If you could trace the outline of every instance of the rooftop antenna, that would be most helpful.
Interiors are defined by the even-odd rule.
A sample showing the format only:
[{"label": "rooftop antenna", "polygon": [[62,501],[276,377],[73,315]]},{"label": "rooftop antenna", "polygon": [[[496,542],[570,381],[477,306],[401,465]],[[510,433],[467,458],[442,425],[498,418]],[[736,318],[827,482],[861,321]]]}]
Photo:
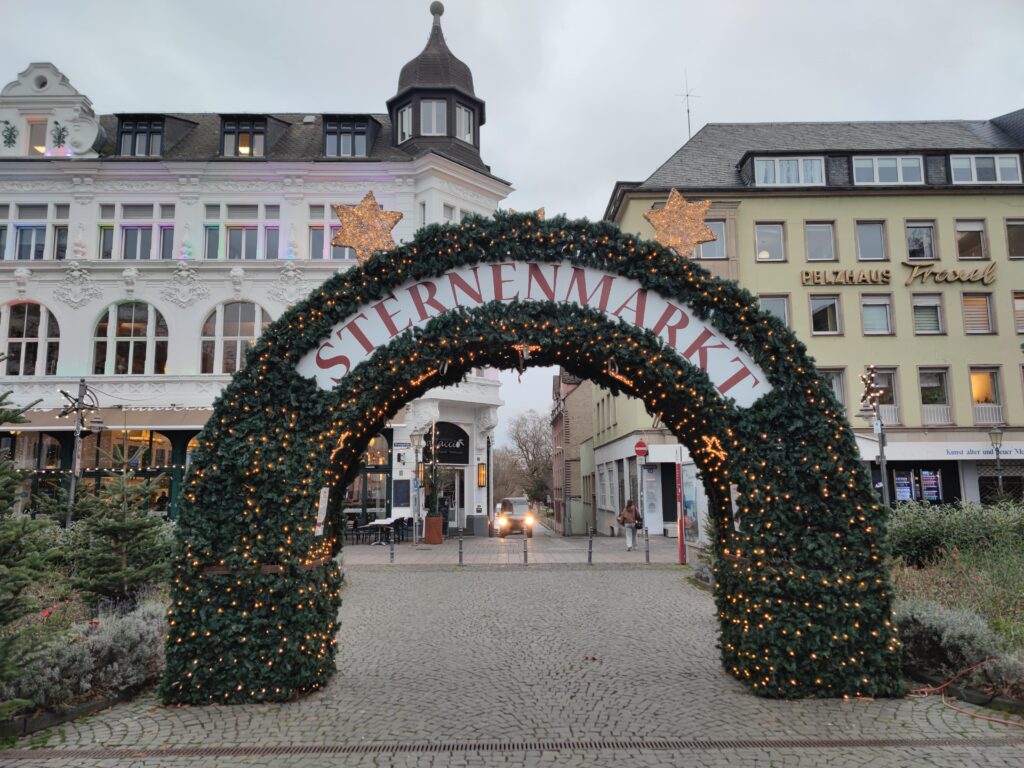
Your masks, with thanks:
[{"label": "rooftop antenna", "polygon": [[687,124],[688,134],[688,140],[692,138],[691,121],[690,100],[696,98],[700,98],[699,96],[695,95],[688,85],[688,73],[684,68],[684,83],[686,91],[684,94],[674,94],[677,96],[683,97],[686,105]]}]

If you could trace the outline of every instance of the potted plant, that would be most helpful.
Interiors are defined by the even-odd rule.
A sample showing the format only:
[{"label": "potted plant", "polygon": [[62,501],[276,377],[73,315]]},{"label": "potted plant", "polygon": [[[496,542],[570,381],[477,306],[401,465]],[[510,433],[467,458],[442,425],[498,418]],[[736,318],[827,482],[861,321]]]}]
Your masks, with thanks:
[{"label": "potted plant", "polygon": [[425,494],[425,500],[426,516],[424,520],[423,544],[441,544],[443,540],[443,520],[439,512],[433,485],[432,483]]}]

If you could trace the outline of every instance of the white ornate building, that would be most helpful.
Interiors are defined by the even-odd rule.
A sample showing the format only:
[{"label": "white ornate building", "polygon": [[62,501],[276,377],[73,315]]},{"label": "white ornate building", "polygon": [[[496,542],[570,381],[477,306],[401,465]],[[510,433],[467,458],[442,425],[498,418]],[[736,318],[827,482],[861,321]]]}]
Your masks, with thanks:
[{"label": "white ornate building", "polygon": [[[58,389],[76,394],[81,377],[96,393],[105,430],[85,439],[81,463],[84,483],[100,483],[117,444],[146,450],[129,453],[143,470],[157,474],[168,498],[153,501],[173,511],[191,441],[211,413],[211,405],[262,328],[329,276],[357,265],[351,249],[331,247],[332,204],[356,203],[371,189],[383,208],[403,212],[393,236],[401,242],[426,223],[458,220],[467,213],[490,214],[512,189],[483,163],[478,150],[485,104],[475,96],[470,69],[450,53],[441,31],[439,2],[426,49],[401,70],[398,89],[382,114],[304,114],[100,114],[52,63],[33,63],[0,93],[0,334],[7,356],[0,383],[20,406],[32,403],[30,422],[0,436],[28,476],[26,492],[70,475],[73,420],[57,418],[66,401]],[[407,506],[414,462],[410,434],[428,431],[433,422],[452,422],[468,435],[468,465],[449,475],[448,491],[465,514],[487,509],[488,488],[477,486],[477,464],[485,462],[500,400],[497,376],[483,371],[452,390],[436,390],[401,413],[367,459],[380,470],[363,482],[371,498],[349,499],[354,506]]]}]

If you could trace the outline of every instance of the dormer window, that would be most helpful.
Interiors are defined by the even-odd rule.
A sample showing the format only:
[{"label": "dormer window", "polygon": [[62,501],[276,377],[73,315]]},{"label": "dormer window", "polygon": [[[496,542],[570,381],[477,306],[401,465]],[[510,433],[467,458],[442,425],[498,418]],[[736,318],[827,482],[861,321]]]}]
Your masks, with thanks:
[{"label": "dormer window", "polygon": [[266,120],[261,118],[252,119],[242,118],[238,119],[231,118],[223,120],[222,126],[222,153],[224,157],[256,158],[264,157],[266,128]]},{"label": "dormer window", "polygon": [[367,157],[367,122],[346,121],[329,119],[325,121],[325,146],[324,155],[330,157]]},{"label": "dormer window", "polygon": [[821,186],[825,185],[824,170],[824,161],[822,157],[782,157],[778,158],[755,158],[755,178],[757,186]]},{"label": "dormer window", "polygon": [[399,109],[397,114],[398,122],[398,143],[402,143],[412,138],[412,108],[410,104]]},{"label": "dormer window", "polygon": [[163,141],[164,123],[162,119],[122,119],[119,131],[119,155],[128,157],[133,156],[137,157],[160,156],[162,149]]},{"label": "dormer window", "polygon": [[442,99],[423,99],[420,103],[421,127],[420,133],[424,136],[442,136],[447,135],[447,102]]},{"label": "dormer window", "polygon": [[924,183],[923,172],[923,162],[921,156],[908,156],[896,157],[877,156],[873,157],[853,157],[854,183],[858,185],[893,185],[920,184]]},{"label": "dormer window", "polygon": [[1014,155],[966,155],[950,157],[953,184],[961,184],[1020,183],[1021,179],[1019,156]]},{"label": "dormer window", "polygon": [[474,114],[472,109],[461,104],[456,104],[456,137],[470,144],[474,144],[474,131],[473,120]]}]

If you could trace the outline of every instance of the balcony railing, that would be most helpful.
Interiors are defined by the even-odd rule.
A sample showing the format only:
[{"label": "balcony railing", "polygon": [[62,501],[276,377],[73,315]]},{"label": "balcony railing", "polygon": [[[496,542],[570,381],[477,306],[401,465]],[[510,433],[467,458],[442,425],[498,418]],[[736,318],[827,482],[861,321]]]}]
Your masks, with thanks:
[{"label": "balcony railing", "polygon": [[898,405],[877,405],[879,417],[884,425],[898,425],[900,422],[899,418]]},{"label": "balcony railing", "polygon": [[948,404],[923,404],[923,422],[924,426],[944,425],[952,424],[952,407]]},{"label": "balcony railing", "polygon": [[1002,424],[1004,421],[1002,404],[994,403],[985,403],[981,404],[974,404],[974,415],[975,423],[987,425],[996,424]]}]

